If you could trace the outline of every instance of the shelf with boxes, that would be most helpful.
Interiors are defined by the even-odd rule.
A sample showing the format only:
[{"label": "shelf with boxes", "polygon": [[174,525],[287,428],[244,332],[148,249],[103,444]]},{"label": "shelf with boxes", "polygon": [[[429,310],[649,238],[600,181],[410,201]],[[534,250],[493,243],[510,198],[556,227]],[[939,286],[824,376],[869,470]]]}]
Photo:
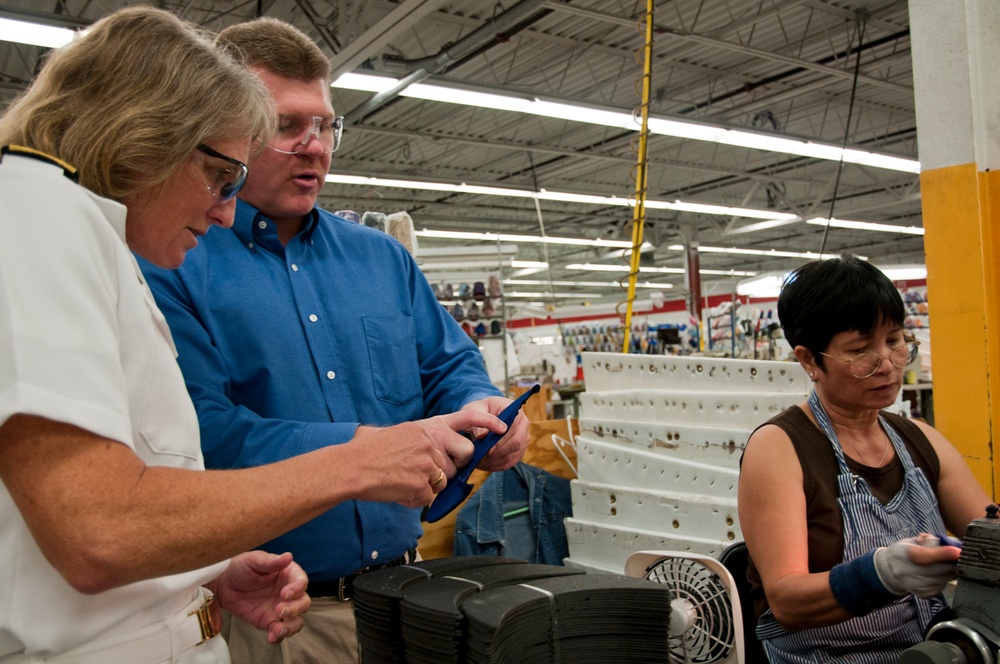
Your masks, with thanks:
[{"label": "shelf with boxes", "polygon": [[767,360],[778,360],[781,354],[777,340],[782,336],[775,310],[768,305],[752,305],[748,303],[741,303],[738,299],[733,302],[726,302],[703,312],[706,330],[706,351],[722,352],[731,357]]},{"label": "shelf with boxes", "polygon": [[926,289],[904,289],[899,292],[903,299],[905,312],[904,327],[907,329],[917,329],[929,327],[929,308]]},{"label": "shelf with boxes", "polygon": [[[578,355],[583,352],[621,352],[623,348],[625,328],[620,324],[598,324],[594,325],[579,325],[569,326],[563,329],[563,346],[567,356]],[[629,354],[651,354],[680,353],[684,345],[682,333],[686,331],[687,325],[636,323],[631,328]]]}]

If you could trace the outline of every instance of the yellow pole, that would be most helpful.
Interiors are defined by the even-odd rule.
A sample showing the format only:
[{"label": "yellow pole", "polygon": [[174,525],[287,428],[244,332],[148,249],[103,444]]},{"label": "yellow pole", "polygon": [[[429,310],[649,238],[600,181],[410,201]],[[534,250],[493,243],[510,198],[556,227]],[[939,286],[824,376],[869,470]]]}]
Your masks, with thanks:
[{"label": "yellow pole", "polygon": [[995,120],[1000,98],[995,82],[995,64],[1000,58],[1000,46],[995,37],[1000,26],[1000,3],[990,0],[943,3],[938,0],[909,0],[922,201],[933,380],[934,425],[955,445],[986,492],[996,501],[1000,474],[1000,458],[995,449],[1000,436],[1000,223],[1000,129]]},{"label": "yellow pole", "polygon": [[633,209],[632,232],[632,252],[630,258],[630,271],[628,275],[628,283],[622,352],[627,353],[630,346],[631,324],[637,277],[639,273],[640,249],[643,242],[643,229],[648,180],[648,124],[651,83],[653,30],[653,0],[647,0],[643,72],[641,100],[641,128],[638,140],[636,175],[635,204]]}]

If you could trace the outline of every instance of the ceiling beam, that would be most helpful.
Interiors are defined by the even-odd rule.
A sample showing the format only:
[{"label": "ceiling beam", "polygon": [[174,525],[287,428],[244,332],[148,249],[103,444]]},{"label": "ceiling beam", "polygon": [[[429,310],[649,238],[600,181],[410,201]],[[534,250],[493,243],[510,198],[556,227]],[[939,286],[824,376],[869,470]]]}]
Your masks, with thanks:
[{"label": "ceiling beam", "polygon": [[[832,77],[850,80],[855,79],[852,71],[844,70],[778,53],[770,52],[705,36],[685,33],[658,24],[655,29],[659,32],[680,40],[732,51],[766,60],[780,62],[805,69],[811,69]],[[572,6],[557,0],[548,0],[546,5],[556,10],[590,18],[634,27],[636,19],[617,16],[580,7]],[[858,82],[913,95],[913,89],[896,83],[866,76],[858,76]]]},{"label": "ceiling beam", "polygon": [[412,30],[416,22],[434,12],[443,4],[445,0],[407,0],[397,6],[373,26],[340,50],[331,60],[331,81],[343,74],[352,71],[364,62],[380,54],[386,45],[393,39],[406,30]]}]

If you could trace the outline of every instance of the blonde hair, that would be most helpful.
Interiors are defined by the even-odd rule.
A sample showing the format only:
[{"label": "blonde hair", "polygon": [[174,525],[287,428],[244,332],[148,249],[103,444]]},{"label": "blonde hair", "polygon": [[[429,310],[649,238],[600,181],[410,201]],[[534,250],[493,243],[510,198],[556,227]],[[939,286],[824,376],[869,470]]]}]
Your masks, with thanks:
[{"label": "blonde hair", "polygon": [[212,43],[200,29],[164,11],[146,6],[120,10],[95,23],[89,32],[51,53],[32,85],[9,107],[0,120],[0,144],[19,144],[53,155],[79,168],[80,184],[100,195],[120,201],[163,183],[186,162],[199,143],[220,139],[251,137],[267,141],[274,128],[274,108],[268,92],[258,78]]},{"label": "blonde hair", "polygon": [[227,27],[218,34],[216,43],[244,61],[247,66],[260,68],[283,77],[308,82],[321,79],[328,83],[331,71],[330,63],[322,51],[308,36],[292,25],[280,20],[269,17],[261,18]]}]

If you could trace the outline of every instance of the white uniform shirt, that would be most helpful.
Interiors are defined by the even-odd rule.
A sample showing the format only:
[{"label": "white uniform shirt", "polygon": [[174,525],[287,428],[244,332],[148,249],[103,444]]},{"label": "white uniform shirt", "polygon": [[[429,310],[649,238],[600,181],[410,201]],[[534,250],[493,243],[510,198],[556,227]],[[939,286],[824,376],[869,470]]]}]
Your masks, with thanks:
[{"label": "white uniform shirt", "polygon": [[[203,469],[198,422],[176,361],[170,333],[125,242],[125,207],[74,184],[59,167],[34,159],[7,153],[0,164],[0,425],[19,412],[69,423],[129,446],[149,465]],[[221,573],[226,563],[179,575],[143,581],[95,595],[84,595],[73,589],[43,557],[5,486],[0,485],[0,629],[22,641],[28,652],[60,652],[97,637],[124,632],[163,620],[193,600],[197,587]]]}]

